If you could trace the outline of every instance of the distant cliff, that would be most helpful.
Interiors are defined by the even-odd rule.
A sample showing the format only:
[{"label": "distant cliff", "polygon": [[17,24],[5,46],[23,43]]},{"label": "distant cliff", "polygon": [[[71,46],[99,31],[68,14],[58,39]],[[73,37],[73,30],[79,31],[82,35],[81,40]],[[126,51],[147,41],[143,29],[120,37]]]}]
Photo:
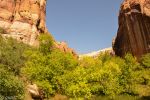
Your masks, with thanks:
[{"label": "distant cliff", "polygon": [[45,22],[46,12],[46,0],[0,0],[0,27],[4,29],[5,29],[6,33],[1,35],[4,35],[2,36],[12,37],[18,40],[20,40],[24,42],[25,43],[32,45],[36,45],[37,43],[37,38],[39,34],[39,33],[43,33],[47,31]]},{"label": "distant cliff", "polygon": [[113,45],[113,48],[116,54],[116,55],[123,56],[128,52],[132,53],[132,54],[138,58],[142,55],[146,53],[150,52],[150,0],[125,0],[121,6],[119,17],[119,27],[118,31],[117,36]]},{"label": "distant cliff", "polygon": [[90,57],[94,58],[98,57],[101,53],[109,53],[111,55],[115,54],[114,53],[111,47],[107,48],[105,48],[101,50],[95,51],[89,52],[91,53],[83,54],[79,55],[79,59],[81,59],[85,57]]},{"label": "distant cliff", "polygon": [[78,57],[77,53],[74,51],[74,49],[68,47],[68,44],[66,42],[62,41],[63,42],[56,42],[55,45],[56,48],[66,53],[70,53],[74,55],[76,57]]}]

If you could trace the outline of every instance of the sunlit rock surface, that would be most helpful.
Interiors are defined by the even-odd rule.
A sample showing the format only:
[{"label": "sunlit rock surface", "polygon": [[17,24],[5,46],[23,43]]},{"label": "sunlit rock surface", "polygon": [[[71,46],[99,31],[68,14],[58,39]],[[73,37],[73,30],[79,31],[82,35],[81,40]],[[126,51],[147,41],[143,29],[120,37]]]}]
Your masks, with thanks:
[{"label": "sunlit rock surface", "polygon": [[46,0],[0,0],[0,27],[6,30],[7,33],[5,34],[1,34],[4,36],[15,38],[15,39],[23,41],[25,43],[32,45],[37,45],[37,38],[40,33],[48,32],[47,31],[45,22],[46,12]]},{"label": "sunlit rock surface", "polygon": [[71,48],[69,48],[67,43],[63,41],[61,42],[57,42],[55,43],[55,47],[59,49],[65,53],[71,53],[73,56],[78,57],[77,53]]}]

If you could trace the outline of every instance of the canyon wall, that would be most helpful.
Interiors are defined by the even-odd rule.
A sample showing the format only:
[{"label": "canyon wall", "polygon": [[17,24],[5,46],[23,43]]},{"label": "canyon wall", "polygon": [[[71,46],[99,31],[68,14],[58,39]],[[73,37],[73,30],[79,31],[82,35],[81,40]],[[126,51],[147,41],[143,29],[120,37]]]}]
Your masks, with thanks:
[{"label": "canyon wall", "polygon": [[131,53],[138,58],[140,58],[142,55],[150,52],[150,0],[125,0],[122,4],[120,9],[119,18],[119,27],[116,39],[115,39],[113,44],[113,48],[116,54],[117,55],[123,57],[126,53],[130,52]]},{"label": "canyon wall", "polygon": [[32,45],[37,45],[37,38],[40,33],[45,33],[47,32],[45,20],[46,16],[46,0],[0,0],[0,28],[4,29],[6,32],[1,36],[5,36],[15,38],[15,39],[23,41],[25,43]]},{"label": "canyon wall", "polygon": [[[11,37],[18,40],[30,45],[34,46],[38,46],[39,42],[38,41],[38,36],[43,33],[49,33],[46,27],[46,1],[48,0],[0,0],[0,34],[5,37]],[[60,43],[54,40],[55,42],[55,47],[66,53],[71,53],[76,56],[77,56],[73,49],[69,48],[66,43]],[[1,31],[4,30],[3,32]]]}]

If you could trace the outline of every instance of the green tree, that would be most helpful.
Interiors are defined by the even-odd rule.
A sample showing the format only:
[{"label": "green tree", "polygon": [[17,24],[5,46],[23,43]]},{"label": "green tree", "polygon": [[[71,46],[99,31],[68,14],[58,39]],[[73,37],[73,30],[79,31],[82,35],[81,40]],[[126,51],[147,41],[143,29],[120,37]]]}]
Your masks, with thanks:
[{"label": "green tree", "polygon": [[[54,50],[49,53],[46,54],[48,55],[42,55],[44,54],[38,51],[27,51],[26,53],[26,57],[29,58],[27,62],[26,63],[24,68],[22,68],[22,74],[26,76],[29,80],[39,84],[38,85],[43,89],[47,97],[51,95],[49,94],[53,94],[58,91],[59,85],[58,80],[57,82],[58,78],[59,77],[65,73],[65,72],[73,70],[76,65],[77,67],[78,62],[77,62],[76,58],[75,58],[70,54],[66,54],[58,50]],[[44,83],[47,83],[44,85],[40,85]]]},{"label": "green tree", "polygon": [[50,52],[51,50],[52,52],[52,46],[53,48],[54,41],[51,35],[49,34],[42,34],[42,36],[41,34],[39,38],[40,44],[39,48],[40,52],[43,52],[41,53],[46,54]]},{"label": "green tree", "polygon": [[121,83],[124,89],[124,92],[130,94],[134,95],[137,94],[137,88],[136,88],[138,84],[140,77],[140,72],[139,74],[140,70],[140,64],[138,63],[136,58],[130,54],[126,54],[125,59],[124,57],[125,63],[124,67],[123,65],[121,69],[122,71],[121,79]]},{"label": "green tree", "polygon": [[24,67],[25,60],[26,60],[23,56],[25,50],[29,49],[29,46],[26,45],[11,38],[5,38],[5,39],[1,37],[0,38],[0,63],[2,64],[9,70],[16,74],[19,74],[20,73],[20,69],[23,65]]},{"label": "green tree", "polygon": [[144,67],[146,67],[150,68],[150,53],[149,53],[145,55],[141,58],[141,62]]},{"label": "green tree", "polygon": [[61,76],[61,77],[58,78],[58,82],[60,83],[59,87],[60,85],[60,93],[63,94],[67,95],[67,96],[76,98],[81,97],[85,97],[87,98],[91,96],[90,88],[88,84],[86,76],[87,76],[87,74],[85,68],[80,66],[77,66],[74,70],[70,71],[69,71]]},{"label": "green tree", "polygon": [[0,95],[3,100],[7,99],[6,100],[12,99],[10,100],[22,100],[24,97],[24,87],[23,82],[18,79],[20,78],[18,78],[11,73],[12,72],[6,71],[8,70],[4,68],[6,67],[2,65],[0,65]]}]

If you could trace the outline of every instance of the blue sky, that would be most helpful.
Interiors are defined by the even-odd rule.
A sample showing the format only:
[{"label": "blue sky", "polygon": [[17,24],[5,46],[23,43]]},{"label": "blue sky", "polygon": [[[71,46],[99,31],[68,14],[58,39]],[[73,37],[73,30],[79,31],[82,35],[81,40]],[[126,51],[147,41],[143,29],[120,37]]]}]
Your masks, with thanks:
[{"label": "blue sky", "polygon": [[90,52],[109,47],[111,47],[113,37],[115,37],[117,32],[118,26],[118,17],[120,5],[122,2],[122,0],[47,0],[47,17],[46,21],[49,32],[51,32],[54,38],[58,41],[65,41],[68,43],[69,47],[73,48],[77,53],[81,54]]}]

